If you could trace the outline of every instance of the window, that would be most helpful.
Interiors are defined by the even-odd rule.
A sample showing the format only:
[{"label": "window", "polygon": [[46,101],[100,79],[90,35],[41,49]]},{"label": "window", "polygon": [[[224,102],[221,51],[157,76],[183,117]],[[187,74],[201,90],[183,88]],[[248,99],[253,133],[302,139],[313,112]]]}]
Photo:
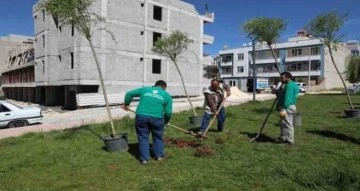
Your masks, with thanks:
[{"label": "window", "polygon": [[62,33],[62,26],[59,26],[59,32]]},{"label": "window", "polygon": [[45,47],[45,35],[42,35],[42,45],[44,49]]},{"label": "window", "polygon": [[72,69],[74,68],[74,55],[72,51],[70,54],[71,70]]},{"label": "window", "polygon": [[37,21],[37,15],[35,15],[34,18],[35,21]]},{"label": "window", "polygon": [[141,31],[140,34],[143,35],[144,35],[144,31]]},{"label": "window", "polygon": [[1,110],[0,112],[10,112],[11,110],[6,107],[5,106],[1,104],[1,108],[0,106]]},{"label": "window", "polygon": [[265,59],[266,57],[266,52],[259,52],[258,55],[258,59]]},{"label": "window", "polygon": [[292,56],[301,56],[302,54],[302,49],[293,49],[292,52]]},{"label": "window", "polygon": [[153,19],[155,20],[162,21],[162,7],[156,6],[154,4],[153,15]]},{"label": "window", "polygon": [[153,32],[153,44],[154,46],[156,42],[160,37],[161,39],[162,34],[161,36],[161,33]]},{"label": "window", "polygon": [[61,64],[62,59],[61,55],[59,55],[58,58]]},{"label": "window", "polygon": [[42,14],[43,22],[45,22],[45,10],[42,10]]},{"label": "window", "polygon": [[71,26],[71,36],[74,36],[75,30],[75,28],[73,24]]},{"label": "window", "polygon": [[144,3],[141,3],[141,7],[144,7]]},{"label": "window", "polygon": [[155,74],[161,74],[161,60],[153,59],[152,62],[152,73]]},{"label": "window", "polygon": [[244,67],[242,66],[238,67],[237,66],[238,73],[243,73],[244,71]]},{"label": "window", "polygon": [[238,54],[238,60],[244,60],[244,54],[242,53],[240,54]]},{"label": "window", "polygon": [[231,74],[232,72],[232,68],[230,67],[223,67],[222,70],[222,74]]},{"label": "window", "polygon": [[42,60],[42,65],[43,73],[45,73],[45,62],[46,61]]},{"label": "window", "polygon": [[311,50],[311,55],[319,55],[320,53],[319,47],[312,47]]},{"label": "window", "polygon": [[222,57],[222,61],[225,62],[231,62],[232,60],[232,55],[223,55]]},{"label": "window", "polygon": [[140,60],[141,62],[145,59],[141,57]]}]

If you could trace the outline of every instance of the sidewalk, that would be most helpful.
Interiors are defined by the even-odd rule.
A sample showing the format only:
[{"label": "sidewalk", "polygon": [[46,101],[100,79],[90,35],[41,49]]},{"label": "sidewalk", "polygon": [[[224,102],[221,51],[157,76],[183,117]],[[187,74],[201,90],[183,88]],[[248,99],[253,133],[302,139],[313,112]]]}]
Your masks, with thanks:
[{"label": "sidewalk", "polygon": [[[57,130],[61,130],[78,127],[84,125],[107,122],[108,118],[106,108],[102,107],[97,108],[93,108],[71,111],[63,113],[54,113],[44,114],[43,124],[37,125],[18,128],[12,128],[4,129],[0,130],[0,139],[12,137],[20,136],[27,133],[40,132],[47,132]],[[175,113],[183,111],[190,110],[190,106],[186,99],[182,98],[174,100],[173,108],[173,112]],[[250,93],[248,97],[230,97],[227,101],[225,105],[226,107],[232,105],[239,105],[247,102],[252,100],[252,96]],[[134,117],[134,114],[127,112],[123,110],[118,106],[116,107],[111,107],[112,115],[114,119],[120,119],[126,116]],[[257,101],[263,101],[273,99],[276,97],[271,94],[258,94],[257,97]],[[199,97],[195,98],[192,98],[194,107],[203,107],[204,101],[204,97]],[[137,103],[131,105],[131,109],[135,110]]]}]

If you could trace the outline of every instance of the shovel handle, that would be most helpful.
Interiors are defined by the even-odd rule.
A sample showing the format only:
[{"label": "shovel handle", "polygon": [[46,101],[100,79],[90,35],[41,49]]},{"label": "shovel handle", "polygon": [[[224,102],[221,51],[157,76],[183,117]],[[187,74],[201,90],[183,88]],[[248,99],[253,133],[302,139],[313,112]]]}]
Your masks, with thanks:
[{"label": "shovel handle", "polygon": [[[203,135],[205,138],[206,136],[206,134],[215,120],[217,116],[215,115],[214,115],[208,126],[205,131]],[[224,104],[226,100],[225,98],[222,103],[221,104],[221,105],[217,111],[218,114],[224,106]]]}]

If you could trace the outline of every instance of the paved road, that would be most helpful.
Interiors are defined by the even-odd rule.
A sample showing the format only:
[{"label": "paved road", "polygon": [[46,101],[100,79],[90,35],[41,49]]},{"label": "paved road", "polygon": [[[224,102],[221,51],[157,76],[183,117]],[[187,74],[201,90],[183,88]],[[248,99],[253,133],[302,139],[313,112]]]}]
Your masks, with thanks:
[{"label": "paved road", "polygon": [[[27,133],[36,132],[47,132],[56,130],[60,130],[78,127],[84,125],[96,123],[103,123],[108,121],[107,113],[105,107],[100,107],[98,108],[92,108],[73,111],[62,113],[51,112],[44,114],[43,124],[25,127],[17,128],[12,128],[4,129],[0,130],[0,139],[12,137],[20,136]],[[230,97],[226,102],[225,106],[234,105],[239,105],[246,102],[252,100],[252,96],[250,93],[248,96],[242,97]],[[190,109],[190,105],[186,101],[186,99],[176,99],[173,106],[174,112],[178,112],[185,111]],[[126,116],[134,117],[134,114],[127,112],[123,110],[119,107],[111,107],[112,114],[114,119],[120,119]],[[204,97],[198,97],[196,98],[192,98],[194,107],[202,107],[204,102]],[[261,94],[257,96],[257,100],[262,101],[276,98],[275,96],[270,94]],[[135,110],[136,106],[136,102],[131,108]]]}]

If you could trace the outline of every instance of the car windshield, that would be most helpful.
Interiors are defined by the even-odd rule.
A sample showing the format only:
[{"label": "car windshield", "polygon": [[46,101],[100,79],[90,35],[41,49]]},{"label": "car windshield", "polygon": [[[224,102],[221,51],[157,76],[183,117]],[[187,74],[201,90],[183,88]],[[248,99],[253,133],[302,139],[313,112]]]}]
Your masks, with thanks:
[{"label": "car windshield", "polygon": [[23,107],[21,107],[13,103],[8,103],[20,109],[23,109]]}]

